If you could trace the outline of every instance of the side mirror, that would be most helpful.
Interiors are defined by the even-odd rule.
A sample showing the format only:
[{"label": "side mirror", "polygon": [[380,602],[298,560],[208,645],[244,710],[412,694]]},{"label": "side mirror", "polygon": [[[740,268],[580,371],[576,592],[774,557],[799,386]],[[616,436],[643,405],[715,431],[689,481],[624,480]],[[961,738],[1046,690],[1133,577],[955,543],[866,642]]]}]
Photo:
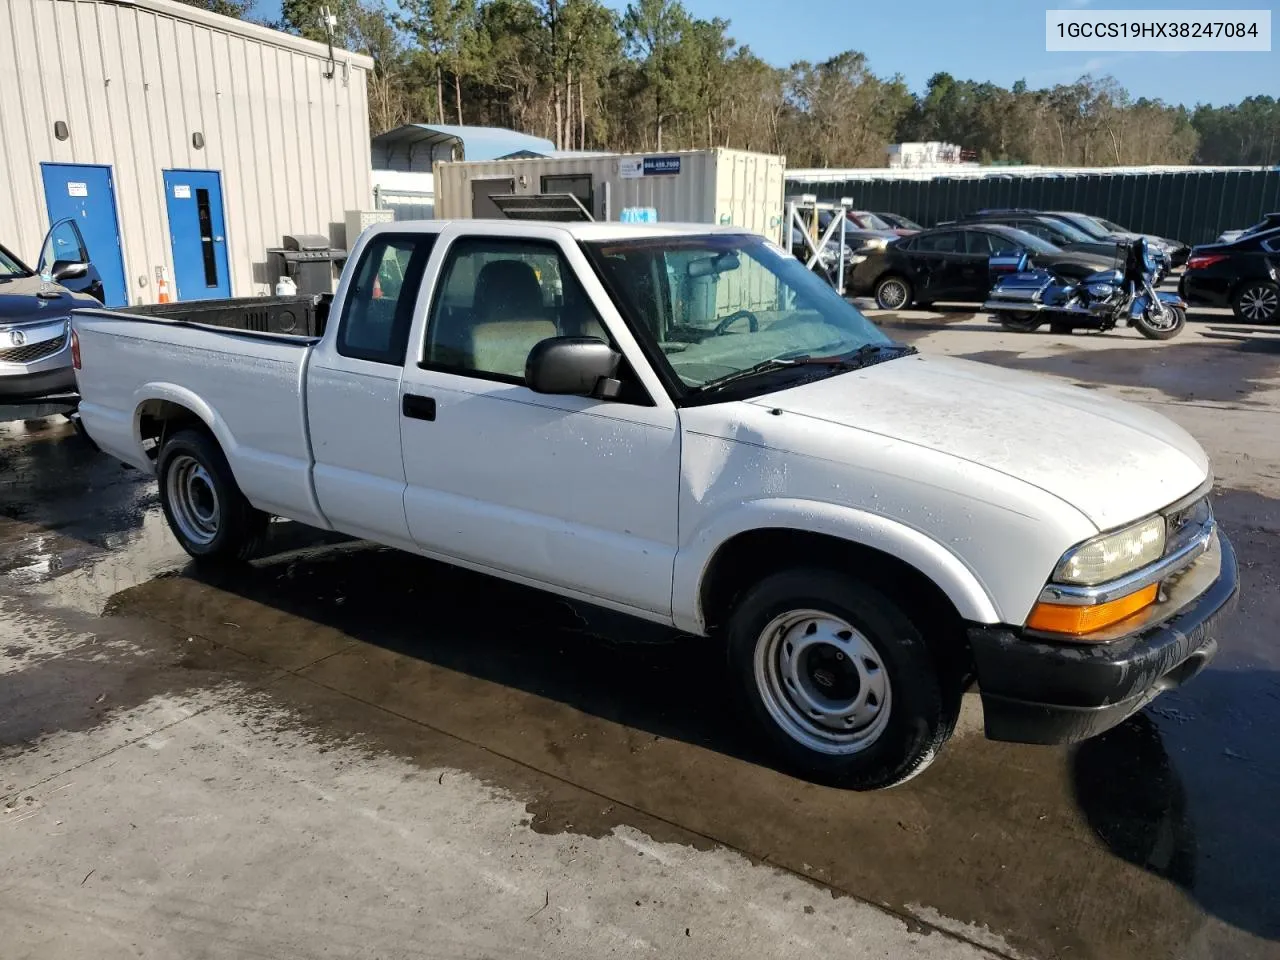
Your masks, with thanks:
[{"label": "side mirror", "polygon": [[54,262],[51,268],[51,276],[54,281],[77,279],[87,276],[89,264],[82,262],[59,260]]},{"label": "side mirror", "polygon": [[526,361],[525,382],[530,389],[538,393],[607,397],[616,395],[617,389],[616,373],[622,356],[601,339],[589,337],[555,337],[542,340],[533,347]]}]

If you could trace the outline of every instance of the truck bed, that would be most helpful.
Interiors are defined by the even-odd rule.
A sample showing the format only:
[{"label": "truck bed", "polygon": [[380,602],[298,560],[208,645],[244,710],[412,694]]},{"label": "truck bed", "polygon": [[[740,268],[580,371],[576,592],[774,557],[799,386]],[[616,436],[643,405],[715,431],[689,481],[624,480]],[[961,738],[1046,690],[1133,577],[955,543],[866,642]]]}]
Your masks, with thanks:
[{"label": "truck bed", "polygon": [[[150,456],[140,448],[142,419],[148,411],[140,401],[176,403],[196,412],[216,435],[248,500],[261,510],[315,525],[326,525],[317,507],[310,481],[311,453],[306,424],[305,377],[316,336],[248,330],[156,315],[157,308],[134,312],[87,309],[73,311],[73,323],[84,363],[76,376],[83,399],[78,412],[95,441],[106,452],[149,472],[155,468]],[[233,322],[246,317],[248,311],[229,309],[225,300],[217,310],[196,310],[197,305],[162,305],[176,313]]]},{"label": "truck bed", "polygon": [[135,306],[125,309],[129,315],[161,318],[217,327],[264,333],[289,334],[319,338],[323,335],[332,299],[332,294],[221,299]]}]

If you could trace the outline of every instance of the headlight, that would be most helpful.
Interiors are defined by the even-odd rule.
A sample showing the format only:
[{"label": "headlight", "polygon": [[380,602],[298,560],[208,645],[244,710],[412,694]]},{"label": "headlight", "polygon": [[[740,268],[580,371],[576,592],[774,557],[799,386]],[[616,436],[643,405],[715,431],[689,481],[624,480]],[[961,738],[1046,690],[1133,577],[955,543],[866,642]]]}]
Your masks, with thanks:
[{"label": "headlight", "polygon": [[1166,539],[1166,524],[1163,516],[1154,516],[1120,530],[1094,538],[1074,548],[1063,557],[1054,572],[1052,579],[1058,583],[1085,586],[1092,586],[1117,579],[1159,559],[1163,555]]},{"label": "headlight", "polygon": [[860,248],[862,252],[883,250],[887,247],[888,239],[877,237],[866,239]]}]

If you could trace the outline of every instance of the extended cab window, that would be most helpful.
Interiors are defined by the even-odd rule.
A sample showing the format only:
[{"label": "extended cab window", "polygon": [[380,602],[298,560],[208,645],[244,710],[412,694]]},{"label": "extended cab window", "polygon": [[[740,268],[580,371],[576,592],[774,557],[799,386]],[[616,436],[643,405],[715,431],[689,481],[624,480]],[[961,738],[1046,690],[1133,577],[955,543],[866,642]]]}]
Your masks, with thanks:
[{"label": "extended cab window", "polygon": [[435,239],[433,234],[402,235],[382,234],[372,239],[365,249],[357,268],[354,280],[346,294],[337,341],[337,351],[344,356],[402,366],[415,304],[425,266]]},{"label": "extended cab window", "polygon": [[534,345],[545,339],[560,336],[592,336],[609,342],[604,327],[572,270],[555,245],[542,242],[510,239],[471,237],[457,240],[450,249],[433,307],[423,353],[422,366],[523,383],[526,360]]}]

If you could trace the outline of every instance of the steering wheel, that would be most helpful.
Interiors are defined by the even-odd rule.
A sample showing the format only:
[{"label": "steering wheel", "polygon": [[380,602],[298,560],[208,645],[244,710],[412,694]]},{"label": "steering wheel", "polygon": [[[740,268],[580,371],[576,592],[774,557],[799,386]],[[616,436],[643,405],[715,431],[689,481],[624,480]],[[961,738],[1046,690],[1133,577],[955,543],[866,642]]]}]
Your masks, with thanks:
[{"label": "steering wheel", "polygon": [[733,313],[721,320],[716,326],[714,331],[717,336],[725,334],[730,326],[738,320],[743,318],[747,318],[750,332],[757,332],[759,327],[759,322],[757,316],[751,311],[744,309]]}]

